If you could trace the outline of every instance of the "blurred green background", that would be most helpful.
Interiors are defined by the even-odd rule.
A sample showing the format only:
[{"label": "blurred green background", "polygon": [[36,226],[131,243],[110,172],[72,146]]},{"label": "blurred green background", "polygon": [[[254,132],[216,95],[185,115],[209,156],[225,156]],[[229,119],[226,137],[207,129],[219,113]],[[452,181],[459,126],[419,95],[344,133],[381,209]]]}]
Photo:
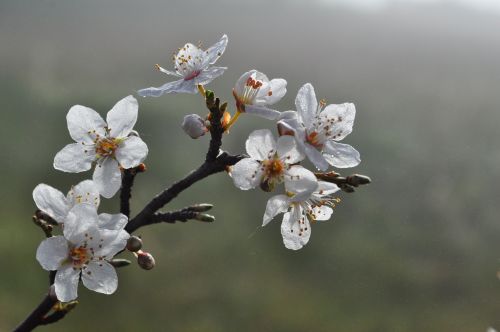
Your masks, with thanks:
[{"label": "blurred green background", "polygon": [[[30,222],[35,206],[31,197],[32,189],[42,181],[66,192],[71,185],[90,177],[91,173],[65,174],[52,169],[53,156],[70,141],[64,116],[73,104],[87,105],[104,115],[116,101],[140,88],[163,85],[169,78],[153,70],[156,62],[170,69],[171,54],[186,42],[202,40],[207,47],[227,32],[229,39],[228,49],[217,64],[230,67],[223,77],[207,86],[232,103],[231,89],[238,76],[253,68],[288,81],[288,95],[277,105],[280,110],[292,109],[298,87],[309,81],[315,86],[317,95],[331,103],[354,102],[358,108],[354,131],[345,141],[361,151],[362,165],[343,174],[355,172],[371,175],[373,183],[353,194],[340,194],[342,200],[331,221],[315,224],[309,244],[297,253],[283,248],[278,219],[262,229],[260,225],[266,201],[272,195],[259,191],[239,192],[225,174],[216,175],[182,193],[167,209],[174,209],[198,202],[213,202],[216,222],[156,225],[139,231],[147,248],[157,259],[156,269],[146,272],[134,265],[119,271],[120,287],[114,296],[103,296],[80,287],[80,305],[62,321],[43,330],[61,331],[484,331],[489,326],[500,328],[500,282],[495,275],[500,267],[499,175],[500,105],[500,11],[484,10],[453,2],[385,1],[379,6],[352,6],[356,1],[245,1],[122,1],[0,0],[0,110],[2,163],[0,194],[0,331],[9,331],[36,306],[47,288],[47,274],[35,260],[35,251],[44,234]],[[200,96],[172,95],[154,99],[140,99],[140,116],[136,128],[149,145],[148,172],[139,176],[134,188],[132,209],[136,213],[151,197],[201,163],[208,143],[207,137],[195,141],[184,135],[179,125],[185,113],[206,113]],[[253,129],[274,127],[273,123],[246,115],[224,140],[224,148],[233,153],[244,152],[244,140]],[[117,198],[102,203],[101,211],[118,212]]]}]

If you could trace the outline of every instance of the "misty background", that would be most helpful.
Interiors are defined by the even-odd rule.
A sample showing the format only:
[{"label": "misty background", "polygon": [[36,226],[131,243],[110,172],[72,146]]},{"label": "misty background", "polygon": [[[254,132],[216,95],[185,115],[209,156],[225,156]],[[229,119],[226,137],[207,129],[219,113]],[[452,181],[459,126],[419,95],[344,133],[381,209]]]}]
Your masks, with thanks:
[{"label": "misty background", "polygon": [[[288,80],[288,93],[276,107],[283,111],[293,108],[296,91],[307,81],[314,85],[318,98],[326,98],[328,103],[354,102],[357,110],[353,133],[343,141],[359,149],[363,162],[354,169],[341,170],[342,174],[360,173],[369,175],[374,182],[352,194],[343,194],[331,221],[314,224],[310,243],[297,253],[284,248],[280,233],[280,216],[264,228],[259,227],[269,194],[258,190],[245,192],[236,189],[227,174],[218,174],[194,185],[165,208],[171,210],[199,202],[214,203],[215,224],[195,222],[155,225],[139,230],[145,249],[154,255],[158,266],[147,272],[134,265],[119,270],[119,288],[113,296],[104,296],[79,287],[79,306],[61,321],[44,329],[54,331],[381,331],[484,331],[490,326],[500,329],[500,282],[496,275],[500,267],[499,173],[500,111],[500,8],[495,1],[245,1],[120,1],[0,0],[0,110],[2,163],[0,194],[0,331],[10,330],[38,304],[47,289],[49,279],[34,257],[43,234],[30,220],[35,210],[31,192],[38,183],[47,183],[66,193],[70,186],[91,177],[91,172],[69,175],[52,169],[53,156],[70,141],[65,116],[71,105],[82,104],[104,115],[117,101],[143,87],[158,86],[171,79],[153,69],[155,62],[170,70],[172,53],[187,42],[202,41],[207,48],[225,33],[230,37],[227,49],[216,65],[229,67],[224,75],[207,86],[234,108],[231,88],[242,73],[252,68]],[[132,216],[157,193],[202,163],[209,139],[192,140],[179,128],[184,114],[206,112],[200,95],[170,95],[139,100],[139,117],[136,127],[149,147],[148,172],[137,177],[133,192]],[[233,153],[244,153],[244,143],[251,130],[274,127],[274,123],[244,114],[224,140],[223,148]],[[102,202],[100,212],[118,213],[118,197]]]}]

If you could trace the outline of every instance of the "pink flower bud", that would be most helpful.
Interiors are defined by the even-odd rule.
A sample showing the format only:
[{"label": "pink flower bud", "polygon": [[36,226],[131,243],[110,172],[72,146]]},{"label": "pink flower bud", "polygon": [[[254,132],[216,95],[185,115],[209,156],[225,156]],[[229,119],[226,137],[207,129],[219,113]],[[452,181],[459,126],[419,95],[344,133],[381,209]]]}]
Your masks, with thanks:
[{"label": "pink flower bud", "polygon": [[184,117],[182,125],[181,125],[186,134],[188,134],[191,138],[196,139],[204,135],[208,130],[208,129],[205,124],[205,120],[200,116],[196,114],[189,114]]}]

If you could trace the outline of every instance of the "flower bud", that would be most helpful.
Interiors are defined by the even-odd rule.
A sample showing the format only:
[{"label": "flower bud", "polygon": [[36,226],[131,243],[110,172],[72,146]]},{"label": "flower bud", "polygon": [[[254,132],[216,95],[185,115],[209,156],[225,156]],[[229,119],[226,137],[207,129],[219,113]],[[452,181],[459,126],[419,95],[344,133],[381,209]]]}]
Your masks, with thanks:
[{"label": "flower bud", "polygon": [[203,222],[213,222],[215,221],[215,217],[211,215],[207,214],[206,214],[201,213],[196,216],[195,215],[195,219]]},{"label": "flower bud", "polygon": [[202,117],[196,114],[190,114],[185,116],[181,125],[186,134],[188,134],[191,138],[196,139],[204,135],[208,130]]},{"label": "flower bud", "polygon": [[127,250],[132,251],[130,252],[135,252],[139,251],[142,247],[142,241],[139,237],[135,236],[129,236],[131,237],[127,240],[127,244],[126,246]]},{"label": "flower bud", "polygon": [[153,256],[149,253],[145,252],[139,252],[137,258],[138,265],[142,268],[146,270],[151,270],[155,265],[155,260]]},{"label": "flower bud", "polygon": [[199,204],[193,205],[189,207],[189,210],[197,212],[205,212],[213,208],[213,205],[211,204],[205,203],[201,203]]},{"label": "flower bud", "polygon": [[356,187],[360,185],[368,184],[371,183],[371,179],[367,176],[357,174],[353,174],[353,175],[347,177],[347,182],[352,185]]}]

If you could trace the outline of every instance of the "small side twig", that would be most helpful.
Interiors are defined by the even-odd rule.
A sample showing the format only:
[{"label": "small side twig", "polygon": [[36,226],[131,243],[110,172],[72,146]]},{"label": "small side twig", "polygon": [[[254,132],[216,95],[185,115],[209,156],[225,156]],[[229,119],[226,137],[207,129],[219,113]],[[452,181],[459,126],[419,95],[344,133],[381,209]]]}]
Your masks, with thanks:
[{"label": "small side twig", "polygon": [[345,177],[340,176],[340,174],[332,171],[333,172],[321,173],[315,173],[316,177],[320,180],[330,182],[336,184],[341,190],[345,192],[350,193],[354,192],[357,187],[371,183],[370,177],[363,175],[355,174]]}]

